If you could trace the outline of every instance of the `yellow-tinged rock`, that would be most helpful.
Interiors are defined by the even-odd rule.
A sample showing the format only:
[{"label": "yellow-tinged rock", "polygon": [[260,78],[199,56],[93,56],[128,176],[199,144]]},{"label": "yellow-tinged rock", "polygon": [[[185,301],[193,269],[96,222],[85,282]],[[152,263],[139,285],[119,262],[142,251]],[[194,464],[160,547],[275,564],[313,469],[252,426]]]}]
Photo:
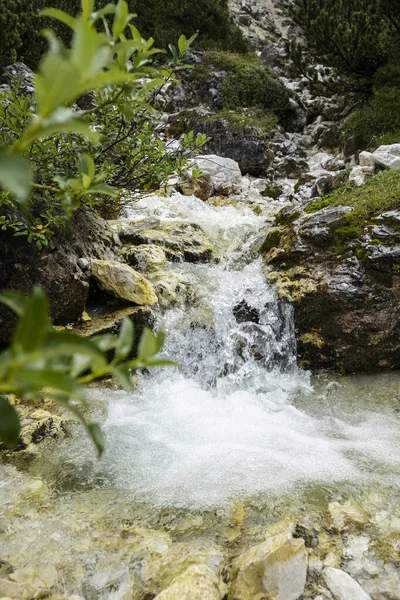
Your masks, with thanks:
[{"label": "yellow-tinged rock", "polygon": [[225,596],[227,591],[226,586],[206,565],[194,565],[188,569],[174,580],[169,587],[156,596],[155,600],[221,600]]},{"label": "yellow-tinged rock", "polygon": [[153,287],[145,277],[127,265],[116,261],[92,260],[92,274],[101,288],[118,298],[124,300],[140,305],[152,305],[157,303],[157,297]]},{"label": "yellow-tinged rock", "polygon": [[302,594],[306,585],[307,555],[303,539],[293,539],[286,530],[285,532],[269,538],[264,542],[253,547],[236,559],[233,564],[232,575],[232,584],[228,600],[289,600],[297,600]]},{"label": "yellow-tinged rock", "polygon": [[359,502],[352,497],[342,504],[338,502],[331,502],[328,507],[334,525],[337,530],[341,531],[345,529],[347,525],[361,526],[369,522],[368,515],[360,502]]}]

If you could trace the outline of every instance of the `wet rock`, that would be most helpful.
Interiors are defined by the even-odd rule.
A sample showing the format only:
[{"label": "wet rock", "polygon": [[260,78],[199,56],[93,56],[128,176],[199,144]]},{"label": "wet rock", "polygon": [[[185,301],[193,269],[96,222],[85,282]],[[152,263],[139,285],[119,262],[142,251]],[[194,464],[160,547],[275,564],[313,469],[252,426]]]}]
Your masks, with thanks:
[{"label": "wet rock", "polygon": [[335,528],[339,531],[341,531],[345,529],[347,525],[362,526],[368,522],[368,516],[362,505],[354,499],[351,498],[343,503],[335,502],[330,503],[328,507]]},{"label": "wet rock", "polygon": [[371,598],[353,578],[345,572],[339,569],[329,567],[324,570],[323,574],[325,582],[327,586],[337,600],[371,600]]},{"label": "wet rock", "polygon": [[[397,252],[398,244],[380,252],[384,246],[376,245],[351,237],[341,237],[341,232],[347,234],[346,223],[341,227],[341,209],[345,217],[352,207],[333,207],[308,215],[303,214],[293,220],[294,210],[287,215],[282,216],[282,225],[271,228],[262,249],[265,260],[270,269],[266,276],[275,286],[279,296],[293,305],[298,357],[301,365],[313,368],[333,368],[346,372],[400,367],[400,324],[396,316],[400,308],[397,271],[400,258]],[[376,258],[376,266],[372,268],[370,257]]]},{"label": "wet rock", "polygon": [[165,309],[173,307],[177,305],[184,306],[191,304],[195,301],[198,287],[197,279],[189,273],[158,270],[148,274],[148,276],[156,292],[160,307]]},{"label": "wet rock", "polygon": [[393,246],[377,245],[365,245],[366,255],[366,259],[370,267],[376,270],[392,274],[400,269],[400,245]]},{"label": "wet rock", "polygon": [[166,255],[162,248],[155,245],[147,244],[149,245],[144,245],[123,247],[120,254],[123,261],[133,268],[141,272],[151,271],[159,268],[166,264]]},{"label": "wet rock", "polygon": [[353,211],[352,207],[333,207],[321,210],[310,217],[305,217],[300,220],[299,225],[299,233],[301,237],[316,245],[324,245],[331,242],[333,238],[331,226],[339,222],[342,216]]},{"label": "wet rock", "polygon": [[56,415],[52,415],[47,411],[36,411],[30,415],[30,419],[33,419],[33,422],[22,426],[19,443],[15,450],[20,450],[25,449],[32,444],[35,445],[39,444],[47,438],[57,438],[64,437],[67,430],[67,424],[62,418]]},{"label": "wet rock", "polygon": [[260,316],[259,312],[256,308],[249,306],[244,300],[233,308],[233,313],[237,322],[240,323],[244,323],[248,322],[259,323]]},{"label": "wet rock", "polygon": [[221,600],[226,594],[227,588],[208,567],[203,564],[198,566],[193,566],[186,570],[183,574],[176,578],[168,588],[156,596],[155,600]]},{"label": "wet rock", "polygon": [[207,173],[211,178],[211,180],[215,194],[228,195],[234,192],[239,192],[241,188],[241,184],[242,176],[240,168],[237,162],[231,159],[215,155],[205,155],[203,156],[199,156],[192,160],[192,164],[195,168],[200,169],[203,173]]},{"label": "wet rock", "polygon": [[139,273],[127,265],[116,261],[112,261],[92,260],[92,275],[102,289],[116,298],[140,305],[152,305],[157,303],[157,297],[151,284]]},{"label": "wet rock", "polygon": [[152,329],[154,325],[154,316],[152,311],[148,306],[142,307],[130,306],[124,308],[105,313],[89,307],[88,310],[90,317],[90,321],[84,321],[74,328],[74,331],[86,337],[92,337],[107,334],[118,335],[124,318],[128,318],[133,322],[135,335],[133,347],[130,357],[135,358],[139,341],[145,327]]},{"label": "wet rock", "polygon": [[140,219],[136,221],[122,220],[109,220],[108,223],[118,236],[120,240],[123,244],[133,244],[138,233],[142,231],[152,229],[160,225],[160,219],[149,217],[150,218]]},{"label": "wet rock", "polygon": [[232,569],[232,584],[228,600],[252,600],[256,598],[271,597],[277,600],[297,600],[303,593],[306,581],[307,561],[307,556],[303,540],[291,538],[290,534],[284,533],[270,538],[247,551],[234,561]]},{"label": "wet rock", "polygon": [[210,260],[212,256],[212,249],[211,244],[200,225],[182,222],[165,222],[151,229],[139,231],[130,237],[132,243],[140,244],[153,244],[162,248],[169,259],[175,261],[200,262],[206,262]]}]

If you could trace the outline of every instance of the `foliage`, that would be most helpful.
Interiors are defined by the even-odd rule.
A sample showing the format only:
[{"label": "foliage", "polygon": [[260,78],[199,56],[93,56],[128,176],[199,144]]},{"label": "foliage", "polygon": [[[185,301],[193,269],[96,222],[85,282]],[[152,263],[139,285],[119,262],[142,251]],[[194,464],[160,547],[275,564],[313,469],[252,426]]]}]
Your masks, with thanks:
[{"label": "foliage", "polygon": [[239,72],[229,75],[223,83],[220,90],[223,106],[227,109],[233,109],[238,107],[259,108],[273,111],[279,115],[283,114],[288,107],[289,99],[289,92],[278,78],[273,75],[268,69],[260,66],[254,67],[249,65],[244,69]]},{"label": "foliage", "polygon": [[[393,50],[393,33],[399,25],[399,0],[317,0],[294,0],[289,7],[289,13],[294,22],[302,27],[309,52],[318,62],[335,69],[340,74],[346,77],[350,87],[356,90],[368,90],[372,79],[377,70],[386,64]],[[306,73],[316,82],[320,77],[316,70],[312,71],[306,64],[310,61],[300,44],[295,42],[288,45],[290,54],[300,70]]]},{"label": "foliage", "polygon": [[207,118],[206,121],[214,121],[218,119],[226,119],[232,126],[234,131],[240,133],[245,127],[256,127],[267,136],[271,131],[275,131],[278,126],[278,121],[276,115],[271,112],[266,112],[260,109],[245,109],[231,110],[222,110]]},{"label": "foliage", "polygon": [[[68,50],[49,32],[50,49],[40,64],[39,73],[34,79],[35,94],[23,96],[20,92],[21,82],[15,81],[10,94],[5,92],[0,102],[0,119],[2,123],[0,134],[0,183],[6,193],[0,195],[1,218],[0,225],[3,229],[9,228],[42,248],[57,228],[63,225],[78,206],[97,206],[103,204],[105,196],[117,197],[115,186],[123,186],[135,191],[147,191],[157,188],[167,180],[173,172],[185,170],[189,154],[199,151],[206,137],[183,136],[179,146],[171,149],[159,129],[159,116],[150,104],[162,85],[173,77],[173,72],[167,70],[157,71],[150,66],[155,51],[152,39],[145,41],[130,22],[134,16],[128,13],[127,3],[121,0],[116,7],[109,4],[103,11],[92,12],[93,2],[83,0],[83,14],[77,19],[55,9],[46,9],[45,14],[69,25],[72,30],[72,48]],[[182,58],[194,40],[181,36],[177,48],[173,46],[175,69],[179,69]],[[82,111],[74,108],[74,102],[89,92],[89,108]],[[104,32],[97,31],[103,15],[113,16],[112,27],[105,26]],[[25,202],[32,191],[29,209],[21,209],[21,201]]]},{"label": "foliage", "polygon": [[[247,45],[239,29],[234,23],[229,13],[227,0],[201,0],[195,4],[190,0],[171,0],[167,2],[160,0],[128,0],[129,11],[138,13],[136,24],[139,29],[146,36],[155,38],[157,45],[163,48],[172,43],[184,32],[189,37],[198,30],[200,34],[200,47],[214,47],[241,52],[246,51]],[[65,44],[69,44],[72,38],[70,29],[62,22],[54,23],[40,15],[40,11],[49,5],[48,0],[0,0],[0,66],[10,64],[18,60],[35,69],[38,65],[46,46],[45,41],[39,32],[51,25],[57,36],[61,38]],[[80,0],[52,0],[51,4],[54,8],[65,11],[76,17],[81,9]],[[97,0],[97,9],[102,9],[108,4],[108,0]]]},{"label": "foliage", "polygon": [[375,76],[372,99],[362,107],[354,111],[345,124],[344,129],[344,135],[349,136],[354,135],[362,139],[367,147],[375,148],[384,143],[392,143],[400,141],[400,113],[399,108],[400,86],[400,64],[390,64],[378,70]]},{"label": "foliage", "polygon": [[400,208],[400,175],[399,171],[393,170],[387,170],[369,180],[361,187],[353,187],[349,185],[345,185],[338,188],[330,195],[322,199],[317,200],[307,205],[306,212],[311,213],[326,207],[340,206],[341,205],[354,207],[352,212],[342,216],[337,227],[340,233],[349,237],[357,237],[361,235],[366,225],[370,224],[376,216],[386,211]]},{"label": "foliage", "polygon": [[36,401],[43,399],[51,399],[74,414],[84,426],[96,447],[99,455],[104,451],[104,437],[98,424],[87,422],[83,410],[86,406],[84,385],[109,375],[113,376],[127,389],[133,389],[129,370],[171,365],[169,361],[157,358],[156,355],[162,348],[164,336],[160,331],[156,337],[149,329],[145,330],[139,343],[137,359],[130,359],[134,340],[133,322],[128,318],[123,321],[118,337],[107,333],[89,340],[71,332],[54,330],[50,322],[48,302],[45,292],[37,285],[28,298],[11,292],[6,292],[0,295],[0,301],[9,307],[19,316],[9,348],[0,355],[0,440],[5,446],[14,447],[19,442],[20,424],[18,413],[6,396],[14,394],[23,400]]}]

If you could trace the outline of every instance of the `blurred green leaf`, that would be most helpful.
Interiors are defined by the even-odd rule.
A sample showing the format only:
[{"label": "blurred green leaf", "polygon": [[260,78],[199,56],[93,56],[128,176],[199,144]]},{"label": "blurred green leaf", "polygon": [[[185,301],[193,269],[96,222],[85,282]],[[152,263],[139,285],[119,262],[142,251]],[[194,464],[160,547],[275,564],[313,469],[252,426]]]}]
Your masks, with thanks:
[{"label": "blurred green leaf", "polygon": [[20,430],[20,423],[18,414],[16,410],[4,396],[0,396],[0,440],[8,447],[14,447],[18,442]]},{"label": "blurred green leaf", "polygon": [[29,198],[31,192],[33,179],[31,168],[29,162],[22,156],[5,151],[0,151],[0,185],[6,190],[13,194],[21,203],[25,203]]}]

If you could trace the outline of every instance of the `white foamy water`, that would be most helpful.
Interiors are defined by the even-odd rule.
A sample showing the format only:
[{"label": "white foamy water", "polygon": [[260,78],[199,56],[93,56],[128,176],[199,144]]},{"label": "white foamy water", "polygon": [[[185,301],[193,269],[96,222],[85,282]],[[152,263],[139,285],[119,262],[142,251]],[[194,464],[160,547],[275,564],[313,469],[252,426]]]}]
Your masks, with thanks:
[{"label": "white foamy water", "polygon": [[[135,497],[158,505],[206,508],[223,504],[234,497],[248,497],[258,493],[281,493],[317,483],[382,481],[392,483],[398,478],[400,461],[398,417],[390,405],[378,410],[373,400],[364,409],[362,394],[342,386],[328,386],[327,391],[313,391],[308,374],[296,368],[294,332],[291,309],[276,299],[273,289],[266,283],[261,259],[249,259],[249,249],[265,223],[247,209],[211,207],[196,199],[177,196],[170,199],[155,197],[143,200],[128,214],[129,218],[154,214],[163,219],[185,220],[200,224],[216,242],[224,241],[227,258],[218,264],[176,266],[197,277],[198,285],[195,307],[169,310],[160,319],[159,325],[167,332],[166,354],[182,365],[182,369],[160,370],[142,378],[137,393],[101,391],[90,392],[106,402],[108,414],[104,427],[108,443],[107,454],[97,469],[103,477]],[[245,267],[239,258],[247,256]]]}]

